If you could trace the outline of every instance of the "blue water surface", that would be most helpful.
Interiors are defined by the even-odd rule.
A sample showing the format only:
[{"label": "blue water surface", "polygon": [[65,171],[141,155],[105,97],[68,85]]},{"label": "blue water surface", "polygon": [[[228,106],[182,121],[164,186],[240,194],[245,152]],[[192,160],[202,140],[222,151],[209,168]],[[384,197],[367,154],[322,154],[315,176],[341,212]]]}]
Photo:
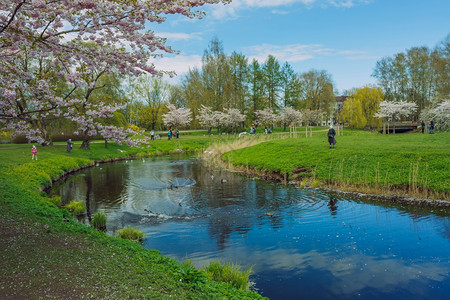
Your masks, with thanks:
[{"label": "blue water surface", "polygon": [[64,204],[74,200],[86,200],[87,212],[79,221],[87,223],[96,211],[106,212],[108,233],[114,235],[125,226],[137,227],[147,235],[142,246],[158,250],[163,254],[181,261],[188,259],[200,268],[217,259],[238,264],[243,268],[253,268],[253,288],[263,295],[275,299],[450,299],[450,211],[443,209],[419,208],[372,202],[364,199],[353,199],[314,189],[302,189],[269,183],[244,177],[230,171],[207,168],[195,159],[180,157],[159,157],[99,165],[70,177],[51,192],[62,196]]}]

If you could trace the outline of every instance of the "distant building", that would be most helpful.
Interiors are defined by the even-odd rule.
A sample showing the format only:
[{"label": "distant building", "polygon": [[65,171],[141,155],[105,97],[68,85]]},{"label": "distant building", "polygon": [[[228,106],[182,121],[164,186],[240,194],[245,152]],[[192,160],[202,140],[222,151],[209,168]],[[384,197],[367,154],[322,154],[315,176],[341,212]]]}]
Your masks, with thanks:
[{"label": "distant building", "polygon": [[334,107],[334,111],[330,119],[325,123],[322,124],[324,125],[328,125],[337,124],[338,122],[338,116],[342,110],[345,100],[349,97],[347,96],[336,96],[335,99]]},{"label": "distant building", "polygon": [[336,99],[335,106],[335,114],[337,115],[342,111],[345,100],[349,97],[347,96],[338,96],[334,98]]}]

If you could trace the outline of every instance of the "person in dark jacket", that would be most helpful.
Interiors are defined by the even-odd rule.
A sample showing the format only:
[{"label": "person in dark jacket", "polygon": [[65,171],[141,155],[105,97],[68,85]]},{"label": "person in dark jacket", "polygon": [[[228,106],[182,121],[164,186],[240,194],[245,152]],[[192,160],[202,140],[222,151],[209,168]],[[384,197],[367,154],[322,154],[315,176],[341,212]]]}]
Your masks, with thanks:
[{"label": "person in dark jacket", "polygon": [[429,132],[430,134],[434,134],[434,122],[435,121],[431,120],[429,126]]},{"label": "person in dark jacket", "polygon": [[423,134],[425,130],[425,123],[423,120],[421,123],[421,130]]},{"label": "person in dark jacket", "polygon": [[328,138],[329,146],[330,150],[331,148],[335,148],[336,141],[335,138],[336,133],[332,125],[331,125],[329,130],[328,133]]},{"label": "person in dark jacket", "polygon": [[68,153],[70,153],[72,149],[73,146],[72,145],[71,139],[69,139],[68,138],[67,143],[66,149]]}]

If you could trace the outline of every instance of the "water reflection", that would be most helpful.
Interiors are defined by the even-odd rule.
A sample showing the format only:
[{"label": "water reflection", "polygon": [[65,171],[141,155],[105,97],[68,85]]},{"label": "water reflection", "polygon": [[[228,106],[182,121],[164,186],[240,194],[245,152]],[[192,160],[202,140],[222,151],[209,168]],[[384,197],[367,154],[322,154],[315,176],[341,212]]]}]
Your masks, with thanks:
[{"label": "water reflection", "polygon": [[320,191],[287,188],[241,177],[228,171],[207,169],[192,159],[156,158],[98,166],[73,176],[54,191],[62,196],[64,202],[85,199],[89,212],[80,220],[89,224],[91,214],[103,210],[108,216],[107,228],[110,235],[128,225],[138,227],[149,236],[144,241],[145,247],[158,249],[164,254],[180,260],[189,259],[200,268],[213,259],[238,263],[245,267],[253,266],[256,273],[253,279],[262,295],[275,299],[381,298],[431,298],[444,299],[450,292],[450,281],[448,272],[450,268],[450,227],[448,212],[440,211],[438,215],[432,210],[390,205],[366,204],[359,199],[348,199]]}]

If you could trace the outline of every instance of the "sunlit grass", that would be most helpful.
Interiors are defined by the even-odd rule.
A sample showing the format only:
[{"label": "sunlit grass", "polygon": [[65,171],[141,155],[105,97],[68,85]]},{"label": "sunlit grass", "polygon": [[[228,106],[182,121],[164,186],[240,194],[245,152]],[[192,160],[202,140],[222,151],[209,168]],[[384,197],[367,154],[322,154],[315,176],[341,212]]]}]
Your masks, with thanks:
[{"label": "sunlit grass", "polygon": [[[317,179],[324,185],[360,189],[371,189],[379,192],[394,191],[398,193],[434,198],[448,198],[450,187],[450,133],[441,133],[433,135],[428,135],[417,133],[389,135],[384,135],[361,131],[346,130],[345,135],[336,137],[337,141],[336,149],[329,149],[325,133],[314,135],[310,138],[282,139],[264,142],[247,148],[242,148],[238,145],[235,150],[223,154],[221,158],[225,160],[229,166],[233,165],[255,173],[274,172],[283,180],[305,181],[311,186]],[[225,148],[234,148],[230,142]]]}]

